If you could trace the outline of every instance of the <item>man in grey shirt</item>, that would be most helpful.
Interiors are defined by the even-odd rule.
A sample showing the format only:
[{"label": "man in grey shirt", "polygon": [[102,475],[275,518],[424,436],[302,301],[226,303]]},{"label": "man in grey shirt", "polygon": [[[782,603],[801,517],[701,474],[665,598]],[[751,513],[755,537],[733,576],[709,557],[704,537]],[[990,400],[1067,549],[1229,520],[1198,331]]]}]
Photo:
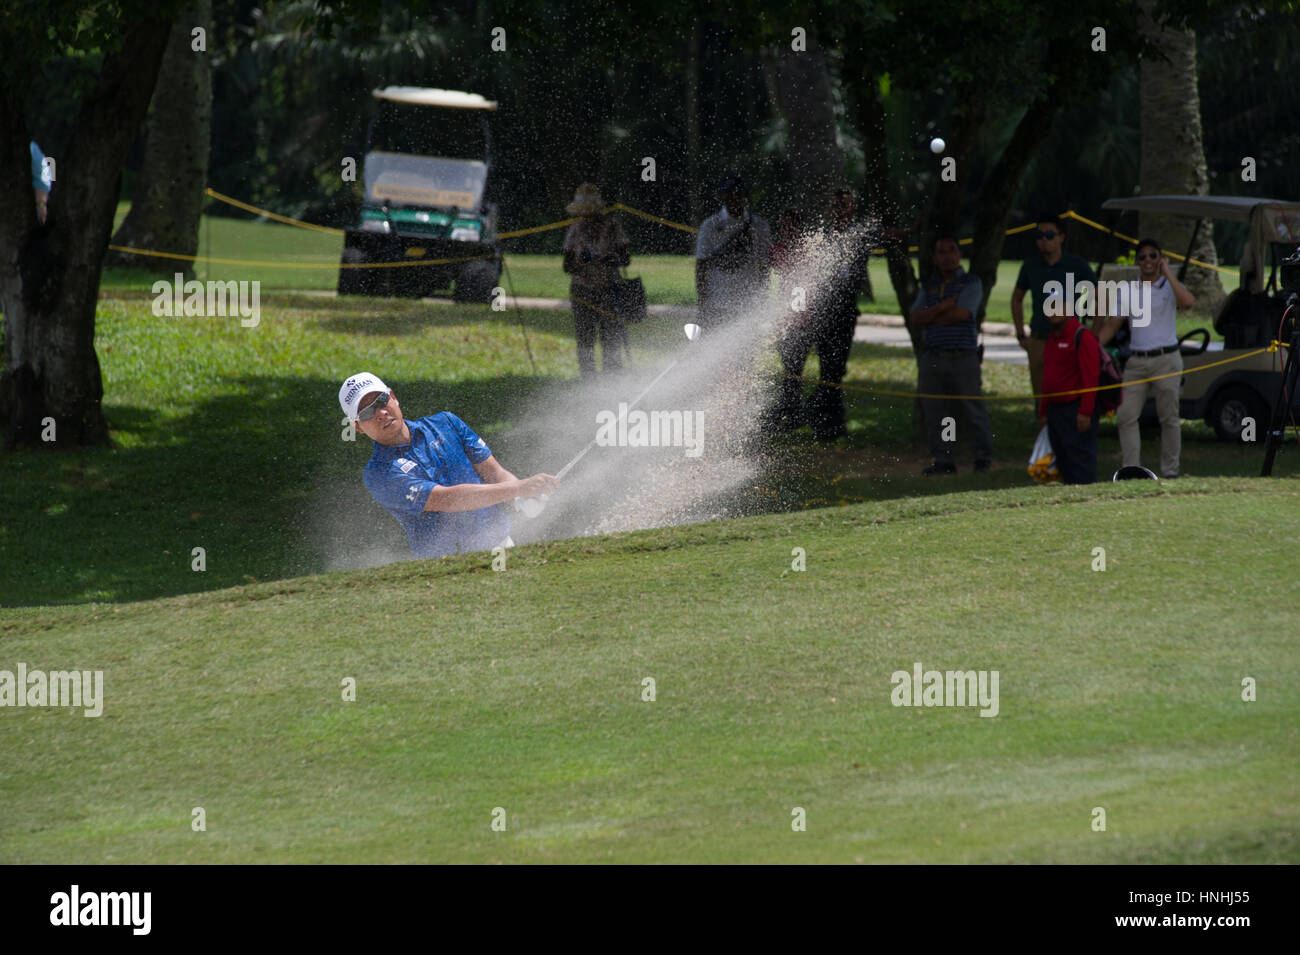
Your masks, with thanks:
[{"label": "man in grey shirt", "polygon": [[696,280],[699,324],[709,326],[729,320],[760,304],[767,297],[769,282],[769,260],[771,245],[771,230],[766,220],[752,213],[748,206],[748,190],[742,178],[736,175],[728,175],[719,186],[722,209],[704,220],[698,234],[696,256]]},{"label": "man in grey shirt", "polygon": [[[934,273],[920,288],[909,315],[911,323],[924,327],[924,350],[919,363],[918,391],[923,394],[974,396],[982,393],[976,318],[983,298],[981,279],[962,270],[960,246],[955,236],[940,233],[933,242]],[[926,477],[956,473],[952,440],[945,440],[944,414],[951,402],[943,398],[922,398],[922,406],[933,463],[922,471]],[[968,398],[959,400],[973,447],[974,469],[978,472],[990,470],[993,452],[990,420],[983,400]],[[950,432],[955,436],[955,418]]]}]

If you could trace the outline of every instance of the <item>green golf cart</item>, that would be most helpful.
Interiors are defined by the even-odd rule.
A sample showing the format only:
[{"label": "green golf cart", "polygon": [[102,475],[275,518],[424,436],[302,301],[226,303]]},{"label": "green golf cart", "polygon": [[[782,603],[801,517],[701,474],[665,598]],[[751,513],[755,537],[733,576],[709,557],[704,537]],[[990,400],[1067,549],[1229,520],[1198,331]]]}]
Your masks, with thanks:
[{"label": "green golf cart", "polygon": [[486,116],[497,104],[472,93],[427,88],[391,86],[373,91],[376,109],[368,128],[364,157],[364,198],[358,226],[346,230],[338,284],[339,295],[424,297],[451,288],[456,301],[489,303],[500,275],[501,257],[496,237],[496,205],[487,201],[490,167],[490,132]]}]

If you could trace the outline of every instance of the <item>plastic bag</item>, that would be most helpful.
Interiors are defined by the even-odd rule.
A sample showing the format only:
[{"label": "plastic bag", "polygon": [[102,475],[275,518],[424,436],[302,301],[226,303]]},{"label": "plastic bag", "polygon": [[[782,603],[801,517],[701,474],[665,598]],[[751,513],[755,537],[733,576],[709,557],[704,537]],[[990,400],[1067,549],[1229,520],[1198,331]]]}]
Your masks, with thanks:
[{"label": "plastic bag", "polygon": [[1055,457],[1051,447],[1047,426],[1043,426],[1039,433],[1029,459],[1028,473],[1036,482],[1045,484],[1060,480],[1060,473],[1056,466]]}]

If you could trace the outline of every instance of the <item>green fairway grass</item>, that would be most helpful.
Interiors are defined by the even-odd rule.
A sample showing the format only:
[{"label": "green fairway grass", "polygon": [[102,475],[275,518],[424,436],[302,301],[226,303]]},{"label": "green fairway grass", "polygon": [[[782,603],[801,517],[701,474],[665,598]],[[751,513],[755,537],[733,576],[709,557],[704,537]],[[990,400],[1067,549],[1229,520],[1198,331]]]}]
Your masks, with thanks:
[{"label": "green fairway grass", "polygon": [[[267,293],[258,327],[244,329],[237,318],[165,318],[152,315],[148,291],[107,290],[99,305],[97,344],[114,447],[53,452],[43,449],[0,453],[6,480],[0,483],[0,606],[146,599],[325,571],[338,550],[339,522],[363,524],[362,545],[403,551],[405,535],[367,495],[359,477],[371,450],[368,438],[345,443],[336,392],[344,376],[367,368],[396,388],[408,412],[417,416],[452,409],[485,436],[503,462],[518,474],[557,469],[563,462],[540,457],[514,440],[510,430],[545,390],[578,377],[570,314],[543,310],[495,312],[486,307]],[[845,383],[849,438],[830,449],[817,445],[805,429],[779,442],[801,468],[772,472],[736,492],[736,508],[745,513],[1027,485],[1025,467],[1038,427],[1027,400],[989,401],[995,440],[995,469],[974,475],[963,452],[960,475],[936,481],[919,476],[927,457],[913,441],[911,399],[872,393],[915,390],[915,361],[905,349],[855,345]],[[1183,469],[1188,477],[1257,475],[1261,459],[1260,446],[1218,442],[1203,423],[1184,424]],[[632,363],[642,376],[662,367],[681,347],[680,326],[658,315],[631,329]],[[995,395],[1018,395],[1028,390],[1026,369],[988,362],[984,367],[984,388]],[[1101,476],[1120,464],[1115,425],[1109,420],[1101,427]],[[1293,443],[1278,459],[1279,478],[1300,474]],[[195,547],[205,548],[206,571],[191,570]],[[1156,449],[1156,432],[1145,438],[1149,462]],[[775,381],[779,365],[770,354],[764,360]],[[576,430],[574,452],[588,439]]]},{"label": "green fairway grass", "polygon": [[[343,244],[342,237],[282,224],[206,215],[200,229],[200,256],[254,263],[245,265],[197,262],[195,276],[202,280],[260,281],[265,290],[303,290],[334,291],[337,287],[337,267]],[[638,255],[635,250],[628,274],[643,277],[650,304],[695,304],[694,258],[688,255]],[[508,294],[524,297],[568,298],[570,278],[563,271],[560,256],[516,254],[505,240],[506,268],[501,281]],[[899,314],[884,258],[875,255],[870,262],[870,279],[875,298],[859,297],[859,309],[865,313]],[[1007,259],[998,264],[998,282],[987,306],[987,322],[1011,322],[1009,301],[1021,265],[1020,261]],[[138,269],[114,268],[104,271],[105,288],[148,290],[157,277]],[[1194,310],[1179,314],[1179,334],[1205,326],[1217,340],[1208,315]],[[1236,272],[1220,274],[1226,292],[1232,292],[1239,282]],[[119,203],[114,229],[129,211],[129,203]]]},{"label": "green fairway grass", "polygon": [[[0,863],[495,862],[971,862],[1294,863],[1300,860],[1298,651],[1291,574],[1300,526],[1300,490],[1294,481],[1216,480],[1049,489],[1026,488],[890,501],[518,548],[498,573],[486,554],[290,580],[140,603],[0,611],[0,668],[102,669],[105,712],[96,720],[65,709],[0,709]],[[999,671],[1000,712],[891,706],[891,672],[924,668]],[[1242,702],[1242,678],[1257,680],[1258,701]],[[205,810],[207,832],[191,831],[194,808]],[[807,831],[791,831],[794,808],[806,811]],[[342,701],[344,678],[356,679],[356,702]],[[806,571],[791,570],[793,548],[805,549]],[[1092,571],[1095,547],[1106,548],[1106,571]],[[1106,810],[1106,832],[1092,831],[1095,807]],[[645,679],[655,680],[655,701],[642,701]],[[508,828],[490,828],[498,806]]]}]

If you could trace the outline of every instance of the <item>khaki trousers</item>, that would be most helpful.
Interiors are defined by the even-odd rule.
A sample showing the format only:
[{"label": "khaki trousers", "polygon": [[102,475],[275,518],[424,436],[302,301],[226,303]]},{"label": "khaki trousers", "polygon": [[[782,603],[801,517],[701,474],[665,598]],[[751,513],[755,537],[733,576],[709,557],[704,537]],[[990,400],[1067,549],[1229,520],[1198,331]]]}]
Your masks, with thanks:
[{"label": "khaki trousers", "polygon": [[[1159,472],[1162,477],[1176,476],[1179,472],[1181,444],[1181,425],[1179,405],[1179,393],[1183,361],[1179,350],[1167,354],[1149,357],[1131,356],[1125,365],[1122,403],[1116,413],[1122,456],[1122,466],[1140,465],[1140,434],[1138,420],[1148,396],[1148,388],[1154,392],[1161,433]],[[1137,384],[1127,383],[1159,375],[1171,375],[1156,381]]]}]

